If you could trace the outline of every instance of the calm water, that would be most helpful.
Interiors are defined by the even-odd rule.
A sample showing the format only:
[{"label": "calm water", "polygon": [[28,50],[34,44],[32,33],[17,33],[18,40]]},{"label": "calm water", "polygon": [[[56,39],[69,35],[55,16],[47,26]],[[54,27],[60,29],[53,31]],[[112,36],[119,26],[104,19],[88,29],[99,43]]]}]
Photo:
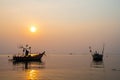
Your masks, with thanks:
[{"label": "calm water", "polygon": [[10,61],[8,61],[8,55],[0,55],[0,80],[120,80],[120,55],[105,55],[104,57],[104,61],[99,63],[93,62],[90,55],[48,55],[44,57],[43,58],[43,63],[38,62],[24,63],[14,63],[14,64]]}]

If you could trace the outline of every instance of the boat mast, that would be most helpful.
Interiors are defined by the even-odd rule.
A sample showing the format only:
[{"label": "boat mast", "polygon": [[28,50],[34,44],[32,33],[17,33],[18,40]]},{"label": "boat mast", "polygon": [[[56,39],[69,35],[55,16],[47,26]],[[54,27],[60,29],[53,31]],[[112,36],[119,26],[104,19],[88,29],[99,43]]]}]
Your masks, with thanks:
[{"label": "boat mast", "polygon": [[104,50],[105,44],[103,44],[102,56],[104,54]]}]

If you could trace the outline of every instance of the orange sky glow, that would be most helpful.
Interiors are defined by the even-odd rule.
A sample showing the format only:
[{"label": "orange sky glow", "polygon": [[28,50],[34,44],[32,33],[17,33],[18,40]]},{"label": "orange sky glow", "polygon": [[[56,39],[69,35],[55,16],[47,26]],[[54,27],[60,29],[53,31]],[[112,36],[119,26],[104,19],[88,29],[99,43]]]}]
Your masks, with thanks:
[{"label": "orange sky glow", "polygon": [[[120,45],[119,40],[120,42],[120,36],[119,38],[120,30],[120,5],[118,4],[120,1],[116,0],[102,0],[98,1],[92,0],[88,1],[84,0],[66,0],[62,1],[56,0],[43,0],[45,1],[39,0],[18,0],[20,1],[14,0],[0,0],[0,11],[1,9],[0,16],[0,53],[16,53],[18,52],[17,45],[23,44],[23,45],[27,44],[31,45],[32,49],[34,52],[46,50],[49,53],[88,53],[88,46],[90,45],[99,50],[102,46],[104,42],[106,45],[106,50],[105,48],[106,53],[119,53],[120,51],[119,49]],[[32,33],[30,30],[31,26],[35,26],[36,28],[37,29],[32,29]]]}]

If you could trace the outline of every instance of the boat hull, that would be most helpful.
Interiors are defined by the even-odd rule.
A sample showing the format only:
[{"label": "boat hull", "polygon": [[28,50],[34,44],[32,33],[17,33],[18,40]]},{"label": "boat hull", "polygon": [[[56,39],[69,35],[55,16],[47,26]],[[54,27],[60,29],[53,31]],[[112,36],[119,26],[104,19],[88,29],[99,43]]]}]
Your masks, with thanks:
[{"label": "boat hull", "polygon": [[103,59],[103,55],[99,55],[101,54],[97,55],[93,55],[93,60],[96,61],[102,61]]},{"label": "boat hull", "polygon": [[13,61],[17,62],[21,62],[32,61],[41,61],[41,59],[43,55],[44,54],[37,54],[39,55],[31,56],[32,55],[26,56],[13,56]]}]

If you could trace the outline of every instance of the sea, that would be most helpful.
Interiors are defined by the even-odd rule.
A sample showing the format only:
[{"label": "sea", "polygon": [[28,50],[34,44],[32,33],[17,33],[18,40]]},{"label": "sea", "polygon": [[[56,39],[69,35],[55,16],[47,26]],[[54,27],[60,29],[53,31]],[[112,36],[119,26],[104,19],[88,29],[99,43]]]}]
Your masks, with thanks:
[{"label": "sea", "polygon": [[42,58],[42,62],[33,62],[19,63],[15,63],[11,60],[12,56],[12,55],[8,54],[10,55],[5,54],[1,54],[0,57],[0,80],[120,80],[120,55],[118,54],[110,54],[104,55],[104,57],[103,61],[97,62],[93,61],[91,55],[89,54],[48,54]]}]

